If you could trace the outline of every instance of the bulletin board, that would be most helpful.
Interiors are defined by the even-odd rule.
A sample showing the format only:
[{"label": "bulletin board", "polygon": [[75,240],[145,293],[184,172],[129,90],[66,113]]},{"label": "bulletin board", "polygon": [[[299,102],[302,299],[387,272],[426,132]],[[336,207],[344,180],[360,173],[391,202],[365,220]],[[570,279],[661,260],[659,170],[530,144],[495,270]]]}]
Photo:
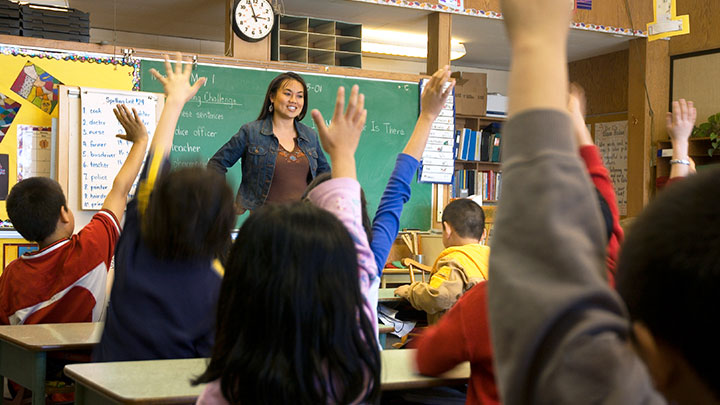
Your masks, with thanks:
[{"label": "bulletin board", "polygon": [[[116,59],[109,55],[64,51],[45,50],[0,44],[0,94],[5,97],[0,97],[0,124],[2,128],[0,146],[0,164],[5,163],[4,156],[7,156],[7,167],[0,168],[0,173],[5,170],[9,190],[17,181],[18,125],[46,128],[52,127],[53,120],[58,117],[57,93],[59,84],[123,90],[132,90],[139,80],[134,76],[140,72],[134,62],[125,63],[121,58]],[[5,200],[0,200],[0,219],[7,219]]]},{"label": "bulletin board", "polygon": [[669,106],[672,100],[676,100],[682,98],[693,101],[697,111],[697,124],[707,122],[708,117],[720,112],[720,68],[720,49],[714,49],[705,51],[678,55],[671,57],[671,87]]},{"label": "bulletin board", "polygon": [[588,117],[586,121],[590,129],[594,142],[598,146],[604,165],[608,170],[611,181],[612,180],[619,212],[621,216],[627,216],[627,208],[628,138],[628,122],[627,113],[621,114],[613,114],[594,117]]}]

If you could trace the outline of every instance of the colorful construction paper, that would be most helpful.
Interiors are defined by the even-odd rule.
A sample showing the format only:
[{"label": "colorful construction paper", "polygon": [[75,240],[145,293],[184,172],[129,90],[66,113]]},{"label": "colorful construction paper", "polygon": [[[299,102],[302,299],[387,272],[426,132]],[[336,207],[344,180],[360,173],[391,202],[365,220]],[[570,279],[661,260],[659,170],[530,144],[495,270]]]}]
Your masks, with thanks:
[{"label": "colorful construction paper", "polygon": [[53,111],[58,102],[59,87],[62,83],[44,70],[30,61],[28,61],[21,71],[11,88],[15,92],[43,111],[49,114]]},{"label": "colorful construction paper", "polygon": [[21,106],[22,105],[12,99],[1,93],[0,94],[0,143],[1,143],[15,118]]}]

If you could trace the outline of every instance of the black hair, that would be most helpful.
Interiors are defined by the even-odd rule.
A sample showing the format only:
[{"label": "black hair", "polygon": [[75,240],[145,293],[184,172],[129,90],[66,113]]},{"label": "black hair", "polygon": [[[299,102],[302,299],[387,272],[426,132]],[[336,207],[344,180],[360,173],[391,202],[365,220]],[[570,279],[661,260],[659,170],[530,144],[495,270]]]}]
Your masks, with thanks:
[{"label": "black hair", "polygon": [[334,215],[311,204],[298,202],[290,204],[267,205],[253,211],[241,227],[228,259],[221,287],[217,313],[216,340],[207,370],[193,383],[205,383],[219,379],[223,396],[231,403],[280,403],[313,404],[364,402],[378,402],[380,386],[380,359],[373,324],[363,313],[364,299],[360,291],[356,250],[349,232]]},{"label": "black hair", "polygon": [[233,195],[223,176],[214,171],[198,166],[181,168],[159,177],[150,195],[147,208],[142,219],[142,237],[158,258],[168,260],[190,260],[220,257],[231,242],[230,235],[235,219],[233,204]]},{"label": "black hair", "polygon": [[61,187],[56,181],[45,177],[31,177],[21,181],[12,188],[7,199],[7,211],[14,228],[28,241],[41,242],[50,236],[56,229],[62,207],[67,208],[65,196]]},{"label": "black hair", "polygon": [[[369,217],[367,209],[367,202],[363,188],[361,187],[360,191],[361,203],[361,218],[363,227],[367,236],[368,242],[372,243],[372,223]],[[306,200],[309,193],[319,185],[332,178],[330,172],[326,172],[316,176],[308,185],[303,193],[301,199]]]},{"label": "black hair", "polygon": [[286,72],[279,75],[272,80],[268,86],[265,98],[259,115],[257,119],[260,120],[264,120],[267,116],[273,114],[269,110],[269,106],[272,104],[271,99],[271,95],[277,94],[277,93],[281,88],[283,84],[289,80],[294,80],[299,82],[303,86],[304,99],[303,106],[299,115],[295,119],[296,121],[300,121],[305,117],[308,107],[308,93],[307,86],[303,78],[295,72]]},{"label": "black hair", "polygon": [[460,237],[469,238],[481,239],[485,228],[485,215],[482,207],[472,200],[466,198],[462,198],[451,201],[444,209],[442,216],[442,222],[447,222]]},{"label": "black hair", "polygon": [[654,200],[636,220],[629,231],[620,254],[616,280],[617,289],[627,305],[632,321],[642,321],[655,337],[665,342],[680,352],[688,363],[716,396],[720,398],[720,370],[715,363],[720,356],[720,333],[717,327],[717,316],[713,309],[718,306],[720,291],[720,217],[717,212],[720,205],[720,169],[709,169],[668,187]]}]

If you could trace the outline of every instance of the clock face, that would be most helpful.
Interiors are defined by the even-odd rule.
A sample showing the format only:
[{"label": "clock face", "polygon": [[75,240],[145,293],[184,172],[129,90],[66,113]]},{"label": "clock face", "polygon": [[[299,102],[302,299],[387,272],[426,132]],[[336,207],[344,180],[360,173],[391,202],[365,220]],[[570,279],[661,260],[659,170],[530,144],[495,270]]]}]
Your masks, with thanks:
[{"label": "clock face", "polygon": [[271,33],[274,23],[274,12],[272,7],[268,0],[236,0],[233,15],[233,30],[238,36],[247,41],[253,42],[261,40]]}]

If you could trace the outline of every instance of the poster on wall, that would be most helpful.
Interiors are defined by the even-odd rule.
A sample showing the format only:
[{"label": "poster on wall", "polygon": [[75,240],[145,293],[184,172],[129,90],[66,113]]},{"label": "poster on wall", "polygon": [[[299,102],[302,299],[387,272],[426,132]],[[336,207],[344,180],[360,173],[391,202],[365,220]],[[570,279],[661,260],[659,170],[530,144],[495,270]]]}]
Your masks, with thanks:
[{"label": "poster on wall", "polygon": [[613,122],[599,123],[595,124],[595,142],[599,149],[602,156],[604,165],[608,169],[610,177],[614,186],[620,215],[627,215],[627,130],[628,126],[627,121],[617,121]]},{"label": "poster on wall", "polygon": [[51,127],[37,127],[29,125],[18,125],[17,130],[18,143],[17,150],[17,180],[18,182],[26,178],[38,176],[46,177],[50,177],[51,159]]},{"label": "poster on wall", "polygon": [[4,94],[0,93],[0,143],[1,143],[15,118],[21,106],[22,105]]},{"label": "poster on wall", "polygon": [[19,74],[11,88],[16,93],[46,113],[51,114],[58,102],[59,87],[62,83],[44,70],[33,63],[28,61]]}]

